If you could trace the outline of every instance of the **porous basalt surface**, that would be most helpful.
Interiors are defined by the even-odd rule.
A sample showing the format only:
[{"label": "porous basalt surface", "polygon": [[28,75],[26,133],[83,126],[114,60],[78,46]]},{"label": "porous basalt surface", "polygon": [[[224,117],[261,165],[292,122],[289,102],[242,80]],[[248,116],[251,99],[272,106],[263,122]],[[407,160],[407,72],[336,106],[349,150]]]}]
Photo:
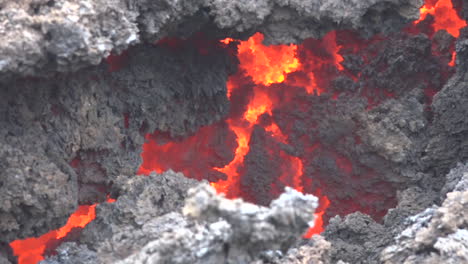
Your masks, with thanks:
[{"label": "porous basalt surface", "polygon": [[414,187],[405,190],[399,197],[398,207],[389,211],[382,224],[377,223],[367,216],[360,213],[351,214],[342,219],[338,217],[332,218],[324,234],[325,238],[333,245],[330,252],[332,261],[344,260],[350,263],[461,263],[466,262],[468,255],[468,243],[466,239],[467,205],[467,193],[468,165],[459,164],[446,176],[447,182],[443,189],[448,193],[441,195],[442,204],[439,206],[433,203],[439,194],[435,192],[427,194]]},{"label": "porous basalt surface", "polygon": [[[155,263],[249,263],[259,258],[263,251],[286,251],[299,240],[301,235],[314,220],[313,213],[317,205],[317,198],[288,189],[278,199],[274,200],[268,208],[246,203],[241,200],[230,200],[216,194],[215,190],[205,182],[187,192],[185,190],[196,182],[170,171],[159,175],[153,174],[148,177],[143,176],[125,180],[116,191],[122,193],[115,203],[97,205],[96,220],[85,228],[80,239],[81,246],[75,243],[66,243],[57,249],[58,255],[50,258],[42,263],[72,263],[77,258],[85,255],[95,263],[143,263],[149,261]],[[330,245],[318,238],[313,243],[323,245],[316,248],[315,258],[323,258]],[[185,206],[181,206],[185,197]]]},{"label": "porous basalt surface", "polygon": [[465,61],[468,56],[468,32],[466,28],[462,30],[456,45],[457,57],[457,72],[449,81],[440,92],[435,95],[431,106],[433,113],[433,124],[430,129],[430,139],[425,150],[426,155],[423,159],[424,164],[429,168],[441,174],[445,174],[459,162],[465,162],[468,158],[468,121],[466,117],[468,114],[468,92],[466,88],[468,84],[468,66]]},{"label": "porous basalt surface", "polygon": [[102,0],[98,1],[86,0],[24,0],[14,1],[2,0],[0,4],[0,22],[2,26],[0,37],[0,80],[4,81],[11,76],[35,76],[59,72],[75,71],[89,65],[96,65],[113,51],[118,53],[132,45],[143,42],[152,43],[167,36],[187,37],[198,31],[204,30],[214,36],[225,36],[238,37],[258,31],[265,34],[265,42],[272,44],[298,42],[310,37],[319,37],[331,30],[345,28],[357,30],[368,36],[377,33],[398,30],[408,22],[417,19],[423,0],[364,0],[342,1],[335,0],[307,1],[263,0],[259,1],[203,0],[185,0],[181,1],[163,0],[154,1],[142,0]]},{"label": "porous basalt surface", "polygon": [[[466,102],[468,96],[465,91],[466,81],[466,62],[462,59],[466,57],[467,33],[465,28],[457,41],[457,71],[444,87],[435,95],[430,105],[429,111],[422,111],[423,102],[415,91],[399,99],[387,101],[363,115],[364,124],[370,122],[368,127],[375,128],[369,135],[377,140],[386,139],[391,144],[376,144],[379,156],[386,156],[398,164],[399,176],[392,179],[405,179],[407,186],[397,192],[398,204],[386,214],[380,224],[360,214],[352,214],[342,218],[331,219],[323,236],[332,243],[331,257],[332,261],[344,260],[353,263],[404,263],[457,263],[465,261],[466,251],[465,232],[464,197],[466,190],[466,165],[456,164],[460,162],[466,162],[468,126],[465,121],[467,113]],[[405,108],[412,109],[410,117],[400,112],[395,120],[390,112]],[[415,137],[414,128],[419,131],[420,137]],[[437,229],[435,225],[440,225],[442,229]],[[393,137],[400,138],[394,142]],[[363,243],[369,245],[364,248]]]},{"label": "porous basalt surface", "polygon": [[77,204],[86,204],[104,201],[109,187],[118,175],[133,176],[141,162],[140,154],[146,133],[158,130],[174,137],[188,135],[200,127],[221,119],[228,109],[226,93],[226,80],[235,63],[224,49],[207,46],[211,52],[202,55],[193,43],[187,42],[185,46],[180,44],[175,50],[168,46],[142,46],[129,50],[126,66],[119,71],[109,73],[107,64],[102,64],[97,68],[87,69],[71,74],[59,74],[50,79],[38,78],[27,78],[1,85],[0,90],[0,218],[0,240],[6,242],[21,238],[41,235],[64,224],[67,218],[76,208]]},{"label": "porous basalt surface", "polygon": [[394,244],[385,248],[381,254],[381,263],[463,263],[468,262],[468,191],[467,187],[468,175],[468,166],[459,164],[457,171],[452,171],[451,174],[458,174],[461,176],[458,184],[454,187],[452,191],[446,194],[446,197],[441,206],[434,206],[417,215],[408,218],[406,224],[410,226],[396,236]]}]

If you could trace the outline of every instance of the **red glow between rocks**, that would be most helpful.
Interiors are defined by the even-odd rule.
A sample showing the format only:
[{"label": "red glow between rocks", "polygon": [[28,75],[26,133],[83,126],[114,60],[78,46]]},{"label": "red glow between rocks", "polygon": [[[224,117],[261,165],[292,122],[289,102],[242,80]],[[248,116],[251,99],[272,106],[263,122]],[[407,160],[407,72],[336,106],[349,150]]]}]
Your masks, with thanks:
[{"label": "red glow between rocks", "polygon": [[[96,216],[95,211],[96,204],[92,205],[80,205],[77,209],[69,218],[66,224],[62,227],[56,230],[51,231],[39,237],[28,238],[23,240],[16,240],[10,243],[10,245],[13,250],[13,254],[18,257],[18,264],[34,264],[44,260],[44,256],[47,251],[55,250],[64,238],[65,239],[73,229],[81,229],[94,220]],[[108,196],[107,201],[108,203],[112,203],[116,201]]]},{"label": "red glow between rocks", "polygon": [[435,32],[439,30],[444,29],[453,36],[457,38],[459,35],[459,30],[467,25],[466,21],[460,18],[457,13],[452,4],[452,0],[426,0],[424,5],[420,8],[420,19],[414,22],[415,25],[426,19],[427,14],[431,14],[435,18],[434,22],[432,25]]},{"label": "red glow between rocks", "polygon": [[[262,44],[263,36],[259,32],[246,41],[237,41],[233,39],[225,39],[220,41],[223,46],[238,42],[239,73],[230,77],[227,83],[227,95],[232,101],[243,98],[246,104],[231,113],[225,121],[202,128],[194,136],[178,141],[168,141],[163,135],[156,133],[147,136],[148,141],[143,148],[143,162],[138,173],[147,174],[152,171],[161,172],[170,169],[183,172],[186,176],[200,179],[213,177],[217,178],[221,172],[225,178],[211,183],[218,191],[232,198],[242,196],[240,183],[244,158],[250,151],[249,143],[254,125],[261,125],[278,144],[288,144],[288,135],[272,119],[265,123],[262,117],[266,116],[271,119],[276,105],[289,100],[297,91],[310,95],[319,95],[324,93],[330,79],[328,75],[338,71],[345,71],[340,63],[344,60],[339,52],[342,47],[337,44],[336,32],[330,32],[320,40],[307,39],[300,45],[288,45],[266,46]],[[17,240],[10,243],[19,264],[34,264],[44,259],[45,252],[55,249],[62,240],[75,228],[83,228],[95,218],[95,205],[81,205],[70,217],[65,226],[36,238]],[[421,18],[414,22],[408,32],[420,32],[417,28],[430,14],[435,18],[431,24],[434,32],[444,29],[454,37],[458,37],[460,29],[466,26],[466,22],[459,17],[450,0],[426,0],[421,10]],[[304,179],[304,164],[300,157],[295,157],[281,150],[277,153],[284,163],[280,165],[281,174],[278,179],[282,184],[291,186],[302,192],[307,191],[305,186],[311,186],[311,179]],[[303,236],[307,238],[324,230],[324,215],[331,202],[322,194],[320,189],[312,192],[320,198],[320,205],[315,214],[315,225]],[[127,53],[107,57],[110,72],[117,71],[126,65]],[[339,169],[346,173],[353,172],[352,164],[346,157],[336,156],[335,160]],[[175,49],[180,48],[181,41],[176,39],[165,39],[158,44],[167,45]],[[314,153],[320,144],[306,145],[306,153]],[[282,88],[278,93],[279,85],[291,87],[303,87],[292,92]],[[433,89],[425,89],[426,95],[431,98],[437,91]],[[456,54],[453,50],[449,66],[455,66]],[[351,41],[347,49],[358,49],[362,46],[351,47]],[[128,129],[128,114],[123,122]],[[385,92],[387,97],[395,97],[393,93]],[[307,108],[307,105],[297,104],[298,108]],[[372,39],[377,42],[381,36],[377,36]],[[200,49],[202,53],[210,52],[205,49]],[[350,205],[354,208],[361,209],[358,205]],[[108,202],[116,201],[108,197]],[[357,144],[362,143],[358,136]],[[376,199],[368,195],[369,200]],[[349,76],[355,80],[357,76]],[[246,89],[251,84],[252,88]]]},{"label": "red glow between rocks", "polygon": [[[324,48],[317,54],[309,54],[308,49],[303,49],[304,55],[317,60],[301,64],[297,45],[286,45],[266,46],[262,44],[263,36],[259,32],[246,41],[239,41],[238,49],[239,73],[227,81],[228,96],[232,102],[241,94],[246,82],[253,84],[245,103],[245,107],[238,113],[231,113],[224,122],[228,129],[234,133],[236,142],[229,147],[234,153],[233,157],[225,162],[225,166],[213,166],[209,168],[208,164],[213,165],[209,157],[215,156],[211,140],[221,130],[213,128],[220,125],[204,127],[196,134],[181,141],[164,142],[163,136],[155,134],[150,136],[142,154],[143,163],[139,171],[146,174],[152,171],[161,172],[171,168],[177,171],[183,172],[186,176],[199,179],[204,178],[202,173],[209,174],[215,171],[225,174],[225,179],[210,183],[218,192],[224,193],[231,198],[242,197],[242,192],[240,186],[244,158],[250,150],[249,142],[255,125],[261,125],[274,140],[281,144],[288,144],[288,138],[271,118],[275,105],[280,104],[281,100],[291,99],[292,94],[280,94],[270,88],[271,85],[284,83],[304,87],[306,93],[320,94],[319,84],[313,75],[323,67],[331,64],[339,70],[344,69],[339,63],[344,60],[338,53],[340,47],[335,42],[335,32],[331,32],[320,41],[308,41],[305,45]],[[305,191],[302,182],[303,168],[302,159],[290,155],[283,151],[270,155],[279,155],[283,163],[279,166],[280,173],[278,180],[281,184],[294,187],[298,191]],[[307,237],[323,231],[323,222],[322,217],[330,202],[325,196],[321,196],[320,207],[316,214],[315,226],[307,233]],[[309,72],[304,78],[287,79],[288,75],[296,71]],[[274,183],[271,189],[275,194],[281,192],[278,188]],[[228,44],[236,40],[226,39],[219,42]],[[248,77],[251,81],[245,81],[242,76]],[[265,121],[265,117],[270,120]]]},{"label": "red glow between rocks", "polygon": [[14,255],[18,257],[18,264],[28,264],[37,263],[44,259],[44,254],[46,250],[50,250],[49,246],[54,244],[58,247],[59,240],[65,238],[70,231],[75,228],[82,228],[84,227],[95,218],[95,205],[82,205],[70,216],[66,224],[62,227],[56,230],[51,231],[37,238],[30,238],[22,240],[16,240],[10,243],[13,250]]}]

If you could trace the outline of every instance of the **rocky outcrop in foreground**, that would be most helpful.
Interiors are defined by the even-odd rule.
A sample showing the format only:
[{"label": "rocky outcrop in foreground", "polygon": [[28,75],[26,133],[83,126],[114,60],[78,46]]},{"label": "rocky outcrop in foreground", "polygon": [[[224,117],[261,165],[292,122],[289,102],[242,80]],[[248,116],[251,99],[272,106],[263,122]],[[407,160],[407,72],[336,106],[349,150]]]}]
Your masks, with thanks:
[{"label": "rocky outcrop in foreground", "polygon": [[[205,263],[249,263],[281,252],[285,252],[300,240],[301,236],[313,223],[315,209],[318,205],[317,197],[302,194],[290,188],[286,188],[285,192],[267,208],[244,202],[239,199],[231,200],[217,194],[214,188],[204,182],[184,193],[187,187],[196,182],[185,178],[181,175],[170,171],[160,175],[153,174],[148,177],[138,176],[125,182],[120,189],[122,194],[115,203],[98,205],[96,211],[96,219],[84,229],[79,246],[75,243],[65,243],[57,249],[58,254],[43,263],[77,263],[78,258],[91,259],[93,263]],[[316,243],[324,243],[324,249],[317,251],[317,256],[327,251],[326,243],[320,241]],[[185,203],[182,208],[182,201],[185,196]],[[305,247],[302,251],[308,251]]]}]

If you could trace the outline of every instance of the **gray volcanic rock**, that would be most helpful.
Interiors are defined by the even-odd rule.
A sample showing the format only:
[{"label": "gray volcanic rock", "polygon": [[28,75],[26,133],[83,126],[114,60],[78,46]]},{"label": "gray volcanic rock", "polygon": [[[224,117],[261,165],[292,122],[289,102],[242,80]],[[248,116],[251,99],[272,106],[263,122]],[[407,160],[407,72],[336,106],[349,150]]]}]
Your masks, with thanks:
[{"label": "gray volcanic rock", "polygon": [[61,72],[74,71],[85,66],[99,64],[103,58],[109,55],[111,50],[120,51],[127,48],[138,41],[138,25],[134,22],[138,13],[132,11],[123,1],[113,0],[108,1],[76,0],[33,0],[7,1],[1,0],[0,5],[1,41],[0,52],[0,71],[4,77],[7,73],[17,73],[28,76],[44,74],[51,70]]},{"label": "gray volcanic rock", "polygon": [[396,237],[396,243],[388,247],[382,252],[381,261],[385,263],[464,263],[468,262],[468,230],[466,229],[468,222],[468,190],[449,192],[446,199],[440,207],[433,207],[409,219],[411,226],[404,230],[400,235]]},{"label": "gray volcanic rock", "polygon": [[426,154],[423,160],[426,167],[437,172],[436,174],[442,175],[446,173],[459,162],[465,162],[468,158],[468,119],[465,117],[468,116],[468,91],[466,87],[468,84],[468,64],[465,62],[468,57],[468,29],[464,28],[461,32],[460,36],[456,43],[457,61],[457,72],[449,81],[442,90],[435,95],[432,104],[432,110],[434,114],[434,119],[430,128],[430,139],[425,150]]},{"label": "gray volcanic rock", "polygon": [[163,220],[160,216],[173,212],[180,211],[186,197],[187,190],[196,185],[197,181],[186,178],[183,174],[168,171],[162,174],[150,174],[149,176],[119,177],[115,183],[113,193],[119,197],[115,203],[104,203],[97,206],[96,211],[96,219],[85,227],[80,238],[80,242],[87,245],[90,249],[99,250],[100,255],[106,254],[117,259],[125,257],[142,247],[150,241],[159,238],[160,233],[166,230],[155,227],[159,225],[163,228],[179,222],[178,215],[168,216]]},{"label": "gray volcanic rock", "polygon": [[[332,244],[319,235],[314,235],[307,244],[299,247],[290,249],[284,257],[277,258],[272,261],[264,261],[266,262],[259,261],[258,264],[266,263],[289,264],[306,264],[310,263],[319,264],[328,264],[332,263],[330,257],[330,253],[332,246]],[[254,263],[257,264],[257,262]]]},{"label": "gray volcanic rock", "polygon": [[422,0],[360,0],[346,1],[328,0],[288,1],[282,0],[240,1],[222,0],[185,0],[181,1],[163,0],[154,1],[142,0],[101,0],[97,1],[85,0],[23,0],[15,1],[1,0],[0,5],[0,22],[3,26],[0,30],[0,80],[16,75],[25,76],[35,76],[58,72],[74,71],[89,65],[96,65],[112,51],[119,52],[141,41],[153,42],[168,36],[185,37],[203,29],[214,36],[245,36],[259,30],[265,34],[265,43],[272,44],[298,42],[310,37],[320,37],[330,30],[337,29],[355,29],[368,36],[373,34],[398,30],[407,23],[418,18]]},{"label": "gray volcanic rock", "polygon": [[405,24],[419,16],[419,7],[424,3],[418,0],[402,1],[357,0],[349,1],[323,0],[319,1],[311,0],[304,1],[300,0],[265,0],[253,2],[247,1],[214,0],[211,5],[210,14],[214,16],[214,21],[219,28],[231,28],[238,32],[255,29],[265,34],[265,43],[269,44],[292,43],[297,43],[309,37],[317,38],[334,29],[354,29],[367,36],[380,32],[386,33],[402,27]]},{"label": "gray volcanic rock", "polygon": [[444,186],[442,189],[440,194],[441,200],[444,200],[447,194],[448,193],[454,191],[459,191],[468,190],[468,163],[465,164],[459,163],[455,168],[451,169],[446,178],[446,181]]},{"label": "gray volcanic rock", "polygon": [[[460,164],[447,175],[449,184],[444,188],[448,192],[447,197],[440,207],[432,203],[437,200],[438,193],[430,190],[423,190],[417,187],[411,187],[399,193],[399,202],[395,209],[390,209],[384,220],[383,224],[376,223],[366,215],[359,213],[350,214],[343,219],[339,217],[332,218],[324,233],[325,238],[333,245],[330,252],[332,261],[343,260],[352,263],[464,263],[468,254],[468,249],[466,235],[468,193],[466,186],[466,181],[468,173],[467,166]],[[451,179],[458,179],[458,184],[451,184]]]},{"label": "gray volcanic rock", "polygon": [[[201,55],[195,47],[190,43],[176,51],[160,46],[142,46],[128,51],[129,56],[128,65],[119,71],[109,73],[104,64],[97,68],[84,70],[71,74],[61,74],[52,79],[31,78],[0,85],[0,221],[0,241],[9,242],[15,239],[41,235],[52,229],[62,226],[78,204],[89,204],[105,200],[108,189],[118,175],[133,176],[141,162],[141,151],[145,135],[156,130],[164,132],[175,137],[187,135],[194,132],[201,126],[220,120],[227,112],[229,106],[226,96],[226,85],[227,77],[234,67],[234,63],[223,49],[211,48],[208,54]],[[197,80],[193,84],[185,80]]]},{"label": "gray volcanic rock", "polygon": [[357,212],[356,213],[350,214],[343,218],[337,216],[331,219],[323,235],[332,245],[330,252],[332,263],[342,260],[352,263],[378,263],[378,255],[384,247],[390,243],[392,236],[382,225],[377,223],[367,215]]},{"label": "gray volcanic rock", "polygon": [[285,251],[305,232],[313,218],[313,213],[318,204],[316,197],[302,194],[289,188],[277,199],[272,202],[269,208],[261,207],[251,204],[245,203],[241,200],[230,200],[216,194],[215,190],[207,184],[203,184],[190,190],[184,207],[183,212],[189,219],[193,218],[196,222],[189,221],[178,228],[174,228],[172,232],[162,233],[160,238],[147,244],[140,252],[133,255],[118,263],[143,263],[149,261],[155,263],[248,263],[254,260],[262,251],[271,250],[280,250]]},{"label": "gray volcanic rock", "polygon": [[[313,213],[317,205],[317,198],[311,195],[304,195],[289,188],[277,199],[272,202],[269,208],[246,203],[239,199],[230,200],[216,194],[214,189],[205,182],[189,190],[182,210],[183,214],[179,213],[185,190],[195,182],[170,171],[160,175],[154,174],[148,177],[139,177],[128,180],[120,186],[121,195],[115,203],[97,205],[96,220],[86,227],[80,240],[81,245],[74,243],[65,243],[57,250],[58,254],[41,263],[73,263],[72,260],[85,255],[95,263],[194,263],[247,263],[259,259],[263,252],[272,251],[286,251],[298,241],[314,219]],[[308,252],[315,252],[311,259],[327,259],[327,253],[330,246],[322,239],[317,238],[311,245],[315,249],[302,249]]]},{"label": "gray volcanic rock", "polygon": [[91,264],[89,263],[95,264],[99,263],[96,252],[88,249],[85,245],[78,245],[74,242],[65,242],[56,249],[57,255],[52,256],[49,258],[38,263],[45,264]]}]

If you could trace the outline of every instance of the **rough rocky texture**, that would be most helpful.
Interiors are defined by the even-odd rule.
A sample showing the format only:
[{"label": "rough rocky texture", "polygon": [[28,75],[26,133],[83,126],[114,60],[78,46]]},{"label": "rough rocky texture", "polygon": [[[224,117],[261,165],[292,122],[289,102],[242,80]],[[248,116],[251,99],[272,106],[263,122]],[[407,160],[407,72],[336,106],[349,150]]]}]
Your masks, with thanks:
[{"label": "rough rocky texture", "polygon": [[417,187],[411,187],[399,193],[399,202],[395,209],[390,209],[382,224],[375,223],[371,218],[361,213],[350,214],[343,219],[339,217],[332,218],[323,236],[333,245],[330,253],[332,261],[344,260],[351,263],[464,263],[468,248],[466,242],[466,209],[468,169],[466,165],[460,164],[447,175],[447,184],[444,188],[449,194],[440,208],[432,203],[437,200],[438,192],[429,193]]},{"label": "rough rocky texture", "polygon": [[[406,33],[393,34],[385,38],[362,39],[348,32],[336,32],[336,43],[342,46],[340,52],[344,59],[341,63],[343,70],[323,66],[318,62],[334,56],[327,48],[328,43],[317,40],[307,40],[298,47],[298,57],[303,66],[315,69],[316,80],[322,91],[320,95],[307,94],[301,89],[283,84],[269,86],[268,90],[279,90],[281,97],[286,89],[293,99],[281,101],[276,104],[271,117],[288,138],[288,145],[278,147],[293,156],[300,158],[304,166],[303,179],[305,191],[312,192],[319,190],[332,201],[326,213],[330,217],[360,211],[380,220],[388,209],[397,206],[396,193],[414,185],[431,194],[443,185],[443,181],[434,177],[432,170],[428,170],[421,160],[425,155],[432,120],[428,108],[431,99],[427,94],[427,90],[439,91],[453,71],[447,64],[446,53],[433,52],[434,46],[441,50],[455,40],[442,30],[437,44],[424,34],[415,35]],[[245,174],[242,179],[247,187],[254,186],[261,191],[252,195],[266,197],[264,189],[272,187],[271,178],[278,178],[279,163],[271,157],[264,161],[268,149],[272,153],[278,152],[269,141],[268,134],[256,128],[253,133],[249,152],[246,157]],[[301,71],[288,76],[292,78],[300,78]],[[268,173],[258,174],[252,167]],[[254,201],[261,201],[254,196]],[[307,186],[308,179],[312,183]],[[254,161],[260,161],[258,166]]]},{"label": "rough rocky texture", "polygon": [[[384,263],[468,263],[468,190],[466,187],[466,181],[468,178],[468,173],[465,166],[463,173],[463,178],[460,182],[460,186],[455,187],[454,191],[447,193],[447,197],[440,207],[436,206],[427,209],[423,212],[415,216],[408,218],[408,223],[409,227],[399,234],[396,238],[395,244],[386,248],[382,253],[381,260]],[[450,173],[459,173],[460,171],[453,171]]]},{"label": "rough rocky texture", "polygon": [[143,176],[136,176],[132,178],[120,177],[114,185],[113,196],[118,195],[119,197],[115,203],[105,203],[97,206],[96,213],[96,219],[92,222],[84,229],[80,238],[81,243],[88,245],[89,248],[97,250],[99,245],[102,252],[111,252],[110,256],[115,255],[116,258],[127,256],[134,251],[142,247],[151,240],[159,238],[160,232],[165,231],[154,227],[158,224],[161,225],[175,223],[181,219],[174,219],[170,217],[166,217],[166,221],[156,218],[171,212],[180,211],[186,197],[187,190],[197,184],[197,181],[186,178],[182,174],[169,171],[162,174],[151,174],[147,177]]},{"label": "rough rocky texture", "polygon": [[445,184],[440,193],[440,195],[441,201],[445,199],[448,192],[455,191],[459,191],[468,190],[468,163],[464,164],[459,163],[455,168],[451,169],[446,178]]},{"label": "rough rocky texture", "polygon": [[49,71],[74,71],[85,66],[99,64],[103,58],[109,55],[111,50],[122,51],[138,41],[138,26],[135,21],[137,13],[132,11],[125,2],[116,0],[104,1],[31,0],[12,1],[2,0],[0,4],[1,41],[0,54],[0,71],[4,77],[11,73],[29,76],[43,74]]},{"label": "rough rocky texture", "polygon": [[465,162],[468,158],[468,121],[466,117],[468,114],[468,92],[466,88],[468,84],[468,64],[465,62],[468,57],[468,31],[465,27],[462,31],[456,45],[457,57],[457,72],[444,87],[441,91],[434,96],[432,108],[434,114],[433,123],[430,129],[431,138],[425,151],[426,155],[423,160],[426,166],[442,175],[446,173],[459,162]]},{"label": "rough rocky texture", "polygon": [[156,263],[247,263],[255,259],[260,252],[267,250],[287,250],[308,227],[308,222],[314,218],[311,214],[317,205],[317,199],[312,196],[306,196],[287,188],[285,193],[271,203],[270,208],[264,208],[251,204],[246,204],[239,200],[229,200],[215,195],[215,190],[208,185],[204,185],[190,191],[189,196],[183,211],[185,215],[206,222],[201,225],[187,226],[162,235],[160,239],[150,242],[139,252],[118,263],[138,263],[150,261]]},{"label": "rough rocky texture", "polygon": [[324,234],[325,238],[332,244],[331,250],[331,259],[333,263],[341,259],[350,263],[377,263],[378,255],[381,251],[391,240],[391,234],[381,225],[377,223],[367,215],[358,212],[356,213],[350,214],[343,218],[337,216],[331,219]]},{"label": "rough rocky texture", "polygon": [[51,257],[46,260],[39,262],[43,264],[81,264],[98,263],[97,258],[97,252],[90,250],[84,245],[78,245],[74,242],[67,242],[60,245],[56,250],[57,254]]},{"label": "rough rocky texture", "polygon": [[[58,255],[50,258],[42,263],[71,263],[77,257],[84,256],[96,263],[192,263],[248,263],[258,258],[262,252],[273,251],[287,251],[300,237],[314,219],[313,213],[317,205],[317,198],[310,195],[304,195],[291,189],[286,189],[285,193],[271,203],[269,208],[246,203],[241,200],[230,200],[216,194],[215,190],[206,183],[202,183],[197,188],[190,189],[181,214],[177,209],[181,204],[186,188],[195,182],[172,172],[167,172],[161,175],[154,174],[147,178],[139,178],[128,180],[121,188],[122,194],[115,203],[98,205],[96,214],[98,218],[86,227],[80,240],[82,244],[70,243],[64,244],[57,250]],[[323,239],[316,238],[311,245],[318,245],[312,249],[301,249],[315,253],[310,259],[326,259],[329,246]]]},{"label": "rough rocky texture", "polygon": [[22,79],[0,86],[0,220],[0,240],[6,242],[19,238],[37,236],[63,225],[78,204],[87,204],[105,200],[107,190],[117,175],[133,176],[141,162],[140,155],[145,134],[157,130],[175,137],[190,134],[201,126],[221,119],[228,109],[225,86],[228,74],[233,69],[234,61],[220,48],[207,43],[208,53],[200,54],[196,45],[189,41],[175,49],[169,46],[142,46],[129,50],[126,66],[119,71],[108,73],[106,63],[95,69],[82,70],[73,74],[60,74],[51,79],[35,78]]},{"label": "rough rocky texture", "polygon": [[25,0],[15,1],[1,0],[0,5],[0,22],[2,26],[0,33],[0,72],[1,80],[13,75],[32,76],[42,75],[55,71],[63,72],[76,70],[88,65],[96,65],[112,51],[119,52],[140,41],[153,42],[168,36],[188,36],[202,29],[214,35],[234,35],[241,33],[264,32],[266,43],[281,43],[298,42],[310,37],[319,37],[330,30],[344,28],[356,29],[366,35],[397,30],[410,21],[418,18],[422,0],[367,0],[339,1],[335,0],[307,1],[263,0],[259,1],[203,0],[185,0],[181,1],[163,0],[154,1],[142,0],[101,0],[97,1],[65,0]]},{"label": "rough rocky texture", "polygon": [[315,234],[307,243],[307,244],[299,247],[290,249],[284,257],[277,258],[272,261],[265,261],[265,263],[290,264],[306,264],[310,263],[319,264],[327,264],[332,263],[330,257],[331,243],[326,240],[321,236]]}]

